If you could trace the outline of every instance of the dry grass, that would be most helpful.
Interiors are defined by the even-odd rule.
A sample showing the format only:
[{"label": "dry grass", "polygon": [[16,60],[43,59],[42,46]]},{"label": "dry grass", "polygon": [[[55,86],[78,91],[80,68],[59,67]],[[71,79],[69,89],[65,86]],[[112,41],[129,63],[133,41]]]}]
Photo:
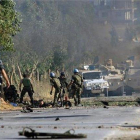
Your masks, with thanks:
[{"label": "dry grass", "polygon": [[[35,81],[33,81],[34,93],[33,98],[34,96],[34,100],[36,100],[43,99],[47,101],[48,100],[52,100],[53,96],[50,95],[50,90],[51,86],[50,86],[49,82],[45,81],[39,81],[41,82]],[[25,100],[29,101],[29,97],[27,93],[26,94],[24,98],[24,100]]]},{"label": "dry grass", "polygon": [[10,111],[10,110],[14,111],[12,110],[20,110],[22,108],[18,107],[15,107],[10,104],[5,102],[2,97],[1,99],[0,97],[0,111],[6,110]]}]

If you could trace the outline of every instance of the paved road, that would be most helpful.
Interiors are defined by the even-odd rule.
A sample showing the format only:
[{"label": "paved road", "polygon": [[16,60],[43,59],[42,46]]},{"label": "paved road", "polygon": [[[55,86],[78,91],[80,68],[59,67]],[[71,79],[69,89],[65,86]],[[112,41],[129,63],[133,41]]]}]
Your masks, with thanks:
[{"label": "paved road", "polygon": [[[21,136],[18,136],[18,131],[22,131],[23,127],[30,127],[40,132],[58,132],[63,133],[68,130],[70,129],[74,129],[76,134],[77,133],[82,133],[87,134],[87,136],[86,140],[104,140],[102,139],[107,138],[111,135],[114,136],[116,132],[118,134],[117,135],[123,131],[118,128],[118,126],[123,125],[126,123],[127,125],[136,123],[136,122],[140,124],[140,108],[138,107],[109,107],[109,109],[108,109],[100,107],[98,108],[75,108],[68,110],[70,109],[52,109],[38,110],[34,110],[34,112],[30,113],[21,113],[20,111],[12,112],[0,112],[0,140],[23,139],[25,138]],[[59,121],[55,121],[56,117],[59,117],[60,119]]]}]

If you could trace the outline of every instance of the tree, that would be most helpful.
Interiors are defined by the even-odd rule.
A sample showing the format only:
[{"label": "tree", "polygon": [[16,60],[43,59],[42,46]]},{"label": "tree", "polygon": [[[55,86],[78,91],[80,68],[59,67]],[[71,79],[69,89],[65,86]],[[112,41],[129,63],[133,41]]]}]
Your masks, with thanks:
[{"label": "tree", "polygon": [[0,0],[0,45],[1,49],[0,50],[13,50],[13,47],[14,45],[12,37],[15,36],[20,29],[20,24],[19,15],[14,8],[15,7],[15,3],[11,0]]}]

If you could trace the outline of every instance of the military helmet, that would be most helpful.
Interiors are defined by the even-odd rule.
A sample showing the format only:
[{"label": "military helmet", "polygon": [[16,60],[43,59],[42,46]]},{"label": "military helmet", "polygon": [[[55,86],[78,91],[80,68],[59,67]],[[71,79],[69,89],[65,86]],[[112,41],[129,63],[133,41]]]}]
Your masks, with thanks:
[{"label": "military helmet", "polygon": [[51,72],[50,75],[51,78],[55,77],[55,73]]},{"label": "military helmet", "polygon": [[61,72],[60,75],[61,76],[65,76],[65,72]]},{"label": "military helmet", "polygon": [[74,69],[73,73],[74,72],[75,73],[79,73],[79,70],[78,69]]}]

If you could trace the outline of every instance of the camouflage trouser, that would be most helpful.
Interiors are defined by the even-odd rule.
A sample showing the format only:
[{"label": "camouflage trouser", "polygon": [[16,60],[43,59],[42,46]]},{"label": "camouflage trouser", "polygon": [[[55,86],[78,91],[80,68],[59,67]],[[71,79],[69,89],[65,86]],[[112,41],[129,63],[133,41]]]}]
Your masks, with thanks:
[{"label": "camouflage trouser", "polygon": [[82,88],[74,88],[76,89],[72,89],[72,95],[74,99],[75,103],[75,107],[76,106],[81,103],[81,96]]},{"label": "camouflage trouser", "polygon": [[58,98],[60,91],[60,89],[55,89],[54,97],[53,106],[56,104],[57,104]]},{"label": "camouflage trouser", "polygon": [[23,100],[23,98],[26,93],[27,91],[30,98],[32,106],[33,104],[33,93],[30,87],[23,87],[22,92],[21,90],[20,102],[24,101]]},{"label": "camouflage trouser", "polygon": [[2,88],[2,84],[0,84],[0,98],[1,96],[3,99],[4,94],[3,96]]},{"label": "camouflage trouser", "polygon": [[60,99],[61,105],[62,107],[63,105],[64,96],[67,92],[67,88],[61,88],[60,91],[57,101]]}]

